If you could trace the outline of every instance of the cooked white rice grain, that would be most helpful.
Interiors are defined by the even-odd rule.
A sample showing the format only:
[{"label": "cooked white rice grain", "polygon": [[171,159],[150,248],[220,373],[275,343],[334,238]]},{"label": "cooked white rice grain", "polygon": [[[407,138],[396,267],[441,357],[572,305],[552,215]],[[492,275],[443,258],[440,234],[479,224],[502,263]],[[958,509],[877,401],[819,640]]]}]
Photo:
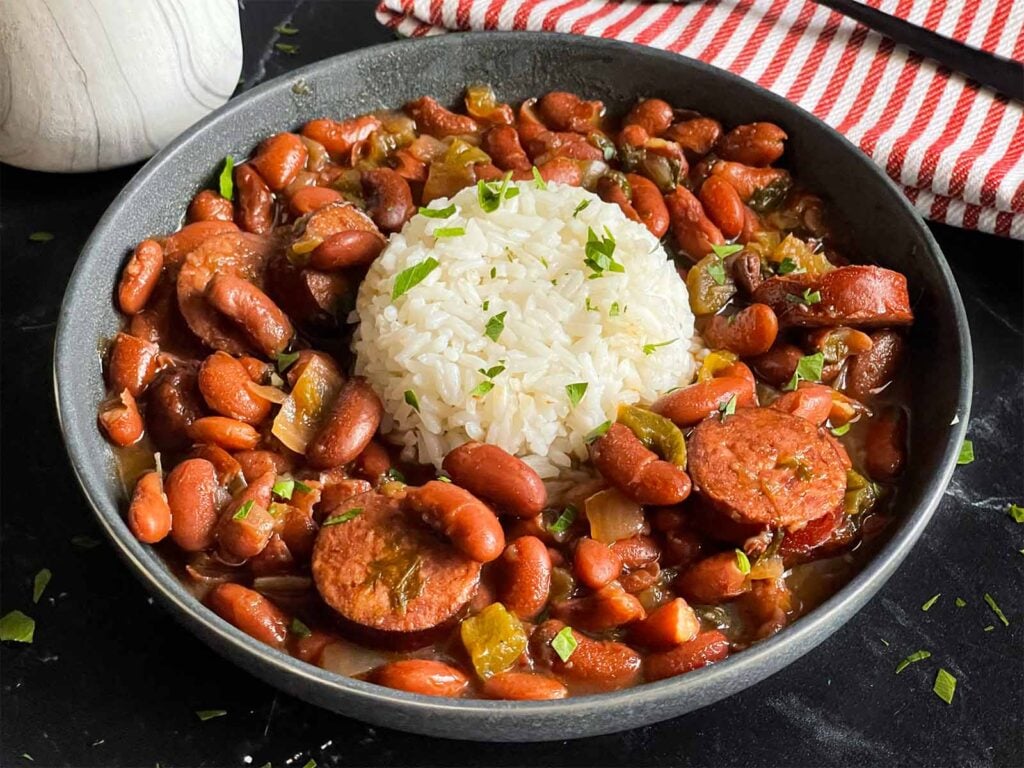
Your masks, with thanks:
[{"label": "cooked white rice grain", "polygon": [[[416,214],[373,264],[359,290],[355,313],[360,323],[354,337],[357,373],[366,377],[385,405],[383,431],[405,448],[406,458],[439,466],[447,452],[468,440],[487,441],[523,458],[545,478],[556,477],[587,457],[586,434],[615,415],[620,403],[650,403],[665,391],[690,382],[694,376],[696,344],[686,288],[660,243],[641,225],[627,219],[619,208],[582,189],[552,183],[543,191],[530,181],[513,185],[520,193],[489,214],[481,208],[475,186],[429,205],[436,210],[455,204],[456,212],[445,220]],[[625,269],[621,272],[603,271],[599,276],[585,263],[588,229],[615,240],[613,259]],[[402,296],[391,298],[397,276],[432,257],[439,265]],[[484,334],[489,320],[504,312],[504,327],[495,341]],[[572,405],[566,386],[585,383],[588,387],[578,404]],[[433,233],[440,228],[464,230],[462,235],[436,237]],[[420,411],[406,403],[406,391],[414,392]],[[494,385],[486,394],[472,394],[487,381]],[[480,371],[505,366],[490,380]]]}]

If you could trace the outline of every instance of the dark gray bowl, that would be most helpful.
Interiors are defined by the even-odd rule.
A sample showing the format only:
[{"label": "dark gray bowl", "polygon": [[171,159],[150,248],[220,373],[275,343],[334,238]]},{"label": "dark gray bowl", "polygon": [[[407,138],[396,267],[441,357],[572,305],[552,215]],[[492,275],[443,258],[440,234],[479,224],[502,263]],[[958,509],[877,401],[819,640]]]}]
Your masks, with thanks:
[{"label": "dark gray bowl", "polygon": [[[956,286],[934,239],[897,189],[857,149],[818,120],[784,100],[727,73],[676,55],[604,40],[550,34],[486,33],[453,35],[379,46],[326,60],[259,87],[233,100],[179,137],[138,172],[102,218],[88,242],[67,289],[57,332],[55,370],[59,415],[72,464],[101,525],[134,572],[183,624],[228,658],[277,687],[323,707],[379,725],[444,737],[494,741],[553,740],[607,733],[661,721],[715,702],[766,678],[814,647],[860,609],[896,569],[927,525],[951,475],[967,422],[972,373],[968,328]],[[264,646],[218,618],[186,592],[152,549],[134,540],[121,515],[124,500],[115,472],[112,453],[96,427],[96,411],[105,391],[96,344],[120,327],[111,297],[120,269],[132,245],[152,234],[176,229],[188,202],[226,155],[245,156],[265,136],[324,115],[349,116],[429,94],[454,103],[471,82],[492,82],[503,99],[514,101],[555,89],[571,90],[623,110],[639,95],[653,95],[718,116],[729,124],[768,119],[783,126],[790,136],[786,157],[798,176],[829,198],[845,214],[863,256],[907,274],[917,304],[910,363],[914,382],[926,382],[917,393],[911,429],[911,459],[899,493],[900,524],[866,568],[838,594],[773,638],[716,665],[677,678],[604,695],[534,703],[440,699],[402,693],[326,672]]]}]

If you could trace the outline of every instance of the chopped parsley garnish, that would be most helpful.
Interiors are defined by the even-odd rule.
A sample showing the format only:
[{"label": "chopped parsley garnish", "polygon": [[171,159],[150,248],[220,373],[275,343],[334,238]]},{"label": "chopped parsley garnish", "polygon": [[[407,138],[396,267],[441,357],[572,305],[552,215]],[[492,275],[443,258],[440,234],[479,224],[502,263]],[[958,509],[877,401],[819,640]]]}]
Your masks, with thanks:
[{"label": "chopped parsley garnish", "polygon": [[300,353],[296,352],[291,353],[281,353],[277,355],[276,362],[278,372],[283,373],[298,360]]},{"label": "chopped parsley garnish", "polygon": [[466,232],[464,227],[442,227],[434,230],[432,234],[436,238],[459,237],[464,236]]},{"label": "chopped parsley garnish", "polygon": [[571,527],[577,516],[577,508],[573,505],[567,505],[564,509],[555,522],[548,526],[548,530],[554,534],[560,534],[565,532]]},{"label": "chopped parsley garnish", "polygon": [[483,311],[487,311],[489,309],[490,301],[485,299],[482,303],[482,309]]},{"label": "chopped parsley garnish", "polygon": [[964,440],[957,459],[957,465],[967,465],[972,463],[975,459],[973,444],[972,440]]},{"label": "chopped parsley garnish", "polygon": [[747,554],[741,549],[735,549],[736,564],[738,569],[743,575],[749,575],[751,569],[751,565]]},{"label": "chopped parsley garnish", "polygon": [[899,674],[911,664],[925,660],[931,657],[931,652],[924,650],[920,650],[911,654],[898,663],[895,673]]},{"label": "chopped parsley garnish", "polygon": [[232,519],[237,520],[246,520],[249,514],[254,505],[254,500],[249,499],[233,514]]},{"label": "chopped parsley garnish", "polygon": [[359,516],[363,512],[363,508],[352,508],[341,514],[329,517],[321,525],[321,527],[328,527],[349,522]]},{"label": "chopped parsley garnish", "polygon": [[588,382],[580,382],[578,383],[568,384],[565,388],[567,395],[573,407],[575,407],[584,397],[588,387]]},{"label": "chopped parsley garnish", "polygon": [[662,342],[645,344],[642,349],[644,355],[649,356],[657,349],[672,344],[679,339],[672,339],[667,341]]},{"label": "chopped parsley garnish", "polygon": [[[478,182],[477,187],[479,203],[484,212],[489,213],[496,211],[499,207],[502,199],[508,199],[507,193],[512,176],[511,170],[504,177],[500,186],[495,182],[485,182],[482,180]],[[513,187],[517,194],[519,189]]]},{"label": "chopped parsley garnish", "polygon": [[299,45],[277,42],[274,46],[276,50],[289,55],[294,55],[298,53],[299,49]]},{"label": "chopped parsley garnish", "polygon": [[34,638],[35,620],[18,610],[13,610],[0,618],[0,641],[7,641],[27,643],[32,643]]},{"label": "chopped parsley garnish", "polygon": [[721,286],[725,284],[726,280],[725,268],[722,258],[718,257],[707,266],[707,273],[717,285]]},{"label": "chopped parsley garnish", "polygon": [[585,309],[588,311],[592,311],[596,312],[600,310],[597,307],[593,305],[589,296],[585,300]]},{"label": "chopped parsley garnish", "polygon": [[91,549],[99,546],[100,541],[88,535],[76,535],[70,539],[72,545],[84,549]]},{"label": "chopped parsley garnish", "polygon": [[417,396],[413,390],[406,390],[404,393],[404,401],[418,413],[421,410]]},{"label": "chopped parsley garnish", "polygon": [[234,161],[232,155],[227,155],[224,160],[223,165],[218,182],[220,195],[227,200],[233,200],[234,189],[233,180],[233,175]]},{"label": "chopped parsley garnish", "polygon": [[887,647],[891,646],[890,645],[890,643],[886,640],[883,638],[879,638],[881,643]]},{"label": "chopped parsley garnish", "polygon": [[1017,524],[1024,523],[1024,506],[1011,503],[1007,510],[1008,513]]},{"label": "chopped parsley garnish", "polygon": [[227,710],[199,710],[195,712],[200,721],[206,721],[227,715]]},{"label": "chopped parsley garnish", "polygon": [[536,188],[542,190],[547,190],[547,184],[544,180],[538,168],[535,166],[531,168]]},{"label": "chopped parsley garnish", "polygon": [[383,473],[382,477],[384,481],[390,481],[404,483],[406,482],[406,478],[402,472],[396,468],[390,467]]},{"label": "chopped parsley garnish", "polygon": [[921,607],[921,610],[926,612],[937,602],[941,595],[941,593],[937,593],[926,601]]},{"label": "chopped parsley garnish", "polygon": [[439,266],[439,262],[432,257],[429,257],[421,262],[400,272],[396,277],[392,292],[392,300],[396,299],[404,294],[424,280],[427,276]]},{"label": "chopped parsley garnish", "polygon": [[776,270],[777,274],[784,275],[796,272],[798,269],[798,265],[790,257],[785,257],[779,264]]},{"label": "chopped parsley garnish", "polygon": [[447,219],[456,213],[456,206],[452,204],[444,208],[419,207],[418,213],[428,218],[443,219]]},{"label": "chopped parsley garnish", "polygon": [[33,603],[38,603],[44,592],[52,577],[52,572],[47,568],[43,568],[35,575],[33,585]]},{"label": "chopped parsley garnish", "polygon": [[933,692],[948,705],[951,704],[955,693],[957,681],[948,671],[940,667],[936,675],[933,687]]},{"label": "chopped parsley garnish", "polygon": [[470,393],[470,397],[480,397],[485,395],[493,389],[495,385],[492,381],[484,381],[477,385]]},{"label": "chopped parsley garnish", "polygon": [[567,626],[558,632],[551,642],[551,646],[563,663],[568,661],[578,646],[578,642],[574,636],[571,627]]},{"label": "chopped parsley garnish", "polygon": [[55,237],[52,232],[42,231],[38,231],[30,234],[28,238],[31,241],[40,243],[52,241]]},{"label": "chopped parsley garnish", "polygon": [[615,240],[609,229],[605,228],[605,237],[598,236],[592,228],[588,227],[588,237],[585,247],[585,258],[584,262],[595,274],[589,275],[590,279],[602,276],[605,271],[621,273],[625,271],[623,266],[614,260],[613,256],[616,246]]},{"label": "chopped parsley garnish", "polygon": [[721,259],[739,252],[743,250],[744,246],[741,244],[724,244],[720,245],[711,245],[713,253]]},{"label": "chopped parsley garnish", "polygon": [[436,478],[438,481],[451,484],[452,482],[451,478],[447,474],[443,472],[439,472]]},{"label": "chopped parsley garnish", "polygon": [[812,291],[808,287],[801,295],[787,294],[786,299],[789,303],[808,306],[821,302],[821,295],[819,290]]},{"label": "chopped parsley garnish", "polygon": [[294,489],[304,493],[311,493],[314,489],[298,480],[294,480]]},{"label": "chopped parsley garnish", "polygon": [[955,598],[955,605],[957,608],[961,608],[966,606],[966,601],[959,597]]},{"label": "chopped parsley garnish", "polygon": [[730,399],[719,404],[718,408],[722,422],[726,417],[735,414],[738,396],[734,394]]},{"label": "chopped parsley garnish", "polygon": [[299,29],[287,23],[283,23],[274,27],[274,30],[280,34],[289,36],[297,34],[299,31]]},{"label": "chopped parsley garnish", "polygon": [[830,430],[834,436],[839,437],[848,433],[851,427],[850,422],[845,424],[834,428]]},{"label": "chopped parsley garnish", "polygon": [[820,381],[824,364],[824,353],[820,352],[813,355],[803,356],[798,363],[795,371],[791,379],[784,388],[787,390],[796,390],[799,381],[809,381],[816,382]]},{"label": "chopped parsley garnish", "polygon": [[497,271],[496,269],[497,268],[492,266],[492,267],[489,274],[491,279],[495,279]]},{"label": "chopped parsley garnish", "polygon": [[610,307],[609,312],[609,316],[620,316],[620,306],[618,302],[613,302]]},{"label": "chopped parsley garnish", "polygon": [[309,627],[298,618],[293,618],[289,626],[289,632],[294,635],[300,637],[309,637],[312,633]]},{"label": "chopped parsley garnish", "polygon": [[988,625],[983,628],[984,633],[985,632],[989,632],[994,631],[995,628],[994,625]]},{"label": "chopped parsley garnish", "polygon": [[290,478],[281,478],[272,486],[272,493],[285,500],[291,500],[295,487],[295,481]]},{"label": "chopped parsley garnish", "polygon": [[315,760],[311,758],[307,761],[307,763],[301,768],[317,768],[317,764]]},{"label": "chopped parsley garnish", "polygon": [[610,420],[604,422],[588,432],[585,438],[585,442],[588,444],[592,443],[607,433],[612,423]]},{"label": "chopped parsley garnish", "polygon": [[584,210],[588,207],[590,203],[590,199],[585,199],[580,202],[576,207],[573,212],[572,217],[576,218],[578,214]]},{"label": "chopped parsley garnish", "polygon": [[508,312],[504,311],[489,318],[486,324],[484,334],[493,341],[497,342],[504,329],[506,313]]},{"label": "chopped parsley garnish", "polygon": [[491,379],[503,372],[505,369],[505,365],[497,365],[487,369],[479,369],[479,372],[487,378]]},{"label": "chopped parsley garnish", "polygon": [[983,597],[986,603],[997,617],[1003,624],[1005,626],[1009,626],[1009,621],[998,605],[993,597],[986,592]]}]

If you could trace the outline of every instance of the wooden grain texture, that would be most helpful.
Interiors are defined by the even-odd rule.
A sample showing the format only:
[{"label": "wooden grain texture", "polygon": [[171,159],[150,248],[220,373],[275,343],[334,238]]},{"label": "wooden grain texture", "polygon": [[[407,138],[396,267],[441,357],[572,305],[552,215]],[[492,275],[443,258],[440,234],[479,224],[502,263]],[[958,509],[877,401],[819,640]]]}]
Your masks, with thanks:
[{"label": "wooden grain texture", "polygon": [[232,0],[0,0],[0,161],[28,169],[62,172],[84,172],[120,166],[149,157],[183,130],[226,101],[236,87],[243,59],[237,4]]}]

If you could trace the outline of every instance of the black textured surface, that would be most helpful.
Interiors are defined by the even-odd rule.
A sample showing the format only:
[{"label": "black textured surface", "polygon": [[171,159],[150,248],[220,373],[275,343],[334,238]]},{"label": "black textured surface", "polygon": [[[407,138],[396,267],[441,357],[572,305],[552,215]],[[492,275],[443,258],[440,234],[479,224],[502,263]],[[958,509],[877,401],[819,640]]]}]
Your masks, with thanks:
[{"label": "black textured surface", "polygon": [[[1020,764],[1022,760],[1021,574],[1024,533],[1004,512],[1009,501],[1024,501],[1021,307],[1023,254],[1019,243],[936,227],[964,295],[976,344],[976,395],[971,430],[979,461],[958,471],[948,495],[922,541],[878,597],[834,637],[799,662],[745,693],[673,722],[620,735],[569,743],[494,747],[427,739],[366,726],[308,706],[272,690],[221,659],[154,607],[107,545],[85,551],[69,543],[77,533],[99,537],[60,447],[50,388],[50,354],[57,307],[78,251],[99,215],[135,169],[76,177],[54,177],[2,169],[3,272],[3,612],[19,607],[38,620],[34,646],[3,645],[2,764],[28,765],[25,752],[41,765],[240,765],[247,755],[262,763],[303,765],[311,754],[322,765],[533,764],[725,765]],[[250,3],[244,13],[247,85],[325,56],[388,38],[370,18],[371,2],[299,5],[291,22],[300,28],[298,56],[272,53],[272,26],[287,18],[293,3]],[[934,670],[941,664],[961,679],[956,700],[949,708],[930,692]],[[31,606],[31,576],[42,566],[55,572],[41,605]],[[918,647],[930,649],[934,658],[894,677],[894,663]],[[980,600],[986,590],[998,598],[1012,625],[1003,628]],[[200,724],[196,709],[227,709],[228,716]],[[51,230],[57,238],[46,245],[27,242],[29,232]],[[944,597],[925,615],[921,602],[940,590]],[[956,595],[969,601],[963,609],[953,608]]]}]

